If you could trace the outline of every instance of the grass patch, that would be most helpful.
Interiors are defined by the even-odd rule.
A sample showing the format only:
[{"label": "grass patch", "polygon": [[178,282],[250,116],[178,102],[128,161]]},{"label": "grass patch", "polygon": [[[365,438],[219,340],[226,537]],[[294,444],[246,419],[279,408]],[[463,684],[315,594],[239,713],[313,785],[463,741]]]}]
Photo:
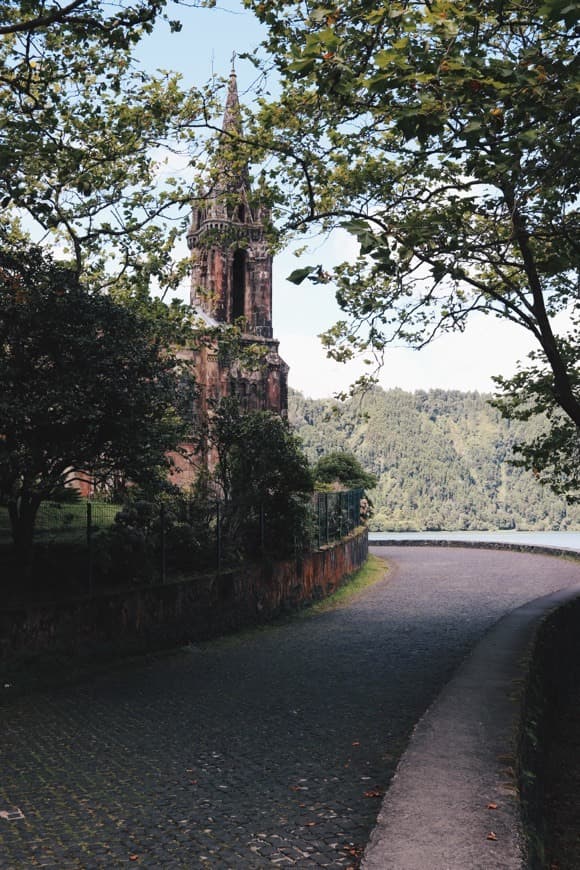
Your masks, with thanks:
[{"label": "grass patch", "polygon": [[304,609],[298,612],[297,616],[304,617],[321,614],[346,605],[363,591],[386,577],[390,571],[390,567],[387,561],[371,554],[363,566],[346,580],[341,587],[328,597],[311,605],[307,605]]},{"label": "grass patch", "polygon": [[300,609],[278,615],[268,622],[235,630],[230,633],[202,641],[194,641],[191,645],[179,648],[182,652],[219,647],[230,647],[245,643],[262,634],[282,629],[296,621],[320,615],[346,606],[367,589],[385,578],[390,573],[390,564],[385,560],[370,554],[364,565],[347,579],[341,587],[324,599],[314,603],[307,603]]}]

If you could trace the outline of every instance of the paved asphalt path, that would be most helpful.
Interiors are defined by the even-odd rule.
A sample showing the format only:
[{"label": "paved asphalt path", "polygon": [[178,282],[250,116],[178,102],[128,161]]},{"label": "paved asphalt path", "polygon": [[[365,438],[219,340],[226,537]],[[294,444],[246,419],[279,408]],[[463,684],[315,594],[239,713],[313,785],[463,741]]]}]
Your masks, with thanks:
[{"label": "paved asphalt path", "polygon": [[403,547],[374,550],[388,559],[391,569],[387,577],[342,608],[268,629],[201,646],[145,664],[131,664],[78,685],[22,697],[0,709],[0,812],[18,807],[23,819],[0,819],[0,868],[105,868],[136,866],[152,868],[354,867],[375,822],[381,800],[413,726],[484,631],[508,610],[538,596],[580,580],[580,565],[554,557],[487,550]]}]

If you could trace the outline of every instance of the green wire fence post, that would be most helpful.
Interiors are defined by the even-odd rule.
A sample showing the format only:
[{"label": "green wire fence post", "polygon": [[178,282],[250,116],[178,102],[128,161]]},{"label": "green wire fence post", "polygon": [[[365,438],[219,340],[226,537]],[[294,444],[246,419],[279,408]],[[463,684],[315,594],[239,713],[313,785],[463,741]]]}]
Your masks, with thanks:
[{"label": "green wire fence post", "polygon": [[264,504],[260,502],[260,548],[262,557],[264,556],[265,546],[265,515]]},{"label": "green wire fence post", "polygon": [[219,574],[221,567],[221,516],[220,505],[219,500],[216,504],[216,567]]},{"label": "green wire fence post", "polygon": [[161,542],[160,540],[161,548],[161,582],[163,585],[166,581],[166,535],[165,512],[165,505],[162,504],[160,508],[160,532]]},{"label": "green wire fence post", "polygon": [[92,596],[93,590],[93,569],[92,536],[92,503],[87,500],[86,507],[86,529],[87,541],[88,563],[88,575],[89,595]]}]

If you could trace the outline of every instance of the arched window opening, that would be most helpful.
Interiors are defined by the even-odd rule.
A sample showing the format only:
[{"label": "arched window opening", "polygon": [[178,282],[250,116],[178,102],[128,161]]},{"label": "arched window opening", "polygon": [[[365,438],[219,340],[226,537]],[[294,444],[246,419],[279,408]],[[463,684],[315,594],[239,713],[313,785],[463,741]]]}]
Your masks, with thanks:
[{"label": "arched window opening", "polygon": [[238,208],[238,218],[239,222],[244,223],[246,218],[246,212],[244,204],[240,204]]},{"label": "arched window opening", "polygon": [[232,311],[232,319],[236,319],[245,315],[245,298],[246,276],[246,266],[247,256],[246,251],[239,249],[234,252],[233,267],[233,288]]}]

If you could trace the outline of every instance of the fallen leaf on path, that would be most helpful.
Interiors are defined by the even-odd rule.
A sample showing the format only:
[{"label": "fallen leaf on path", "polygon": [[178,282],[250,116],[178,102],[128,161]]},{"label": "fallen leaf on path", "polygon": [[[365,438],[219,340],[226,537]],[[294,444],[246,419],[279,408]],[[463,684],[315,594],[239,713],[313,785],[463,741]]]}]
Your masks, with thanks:
[{"label": "fallen leaf on path", "polygon": [[497,809],[497,804],[493,802],[492,802],[487,805],[487,807],[488,809],[493,810]]},{"label": "fallen leaf on path", "polygon": [[16,807],[11,810],[1,811],[0,814],[0,818],[10,821],[12,821],[24,819],[24,815],[19,808]]},{"label": "fallen leaf on path", "polygon": [[369,798],[381,797],[384,795],[384,791],[378,788],[377,788],[366,791],[364,794],[364,797]]},{"label": "fallen leaf on path", "polygon": [[487,835],[487,839],[489,840],[496,841],[497,839],[497,838],[496,834],[492,831]]}]

